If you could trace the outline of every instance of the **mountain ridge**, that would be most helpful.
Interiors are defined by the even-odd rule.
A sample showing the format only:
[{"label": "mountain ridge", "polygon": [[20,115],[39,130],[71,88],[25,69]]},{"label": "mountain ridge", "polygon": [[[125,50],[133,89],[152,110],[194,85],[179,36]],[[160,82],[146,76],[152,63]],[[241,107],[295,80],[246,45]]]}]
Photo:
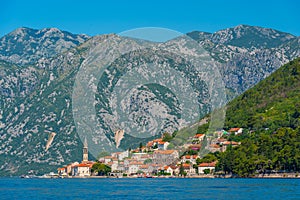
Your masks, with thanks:
[{"label": "mountain ridge", "polygon": [[62,31],[56,28],[45,28],[40,30],[22,27],[15,30],[0,38],[0,59],[10,62],[23,65],[28,64],[32,64],[36,62],[40,59],[48,58],[53,57],[57,55],[73,48],[89,39],[90,37],[86,35],[82,34],[77,35],[70,33],[66,31]]}]

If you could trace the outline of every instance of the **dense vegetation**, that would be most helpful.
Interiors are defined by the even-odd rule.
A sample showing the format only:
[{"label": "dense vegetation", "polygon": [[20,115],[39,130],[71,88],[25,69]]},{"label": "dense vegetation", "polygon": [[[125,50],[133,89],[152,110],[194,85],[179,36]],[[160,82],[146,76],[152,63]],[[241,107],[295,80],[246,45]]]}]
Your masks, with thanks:
[{"label": "dense vegetation", "polygon": [[111,167],[109,167],[109,166],[99,162],[95,162],[97,163],[93,164],[91,171],[97,175],[100,176],[108,175],[109,172],[111,172]]},{"label": "dense vegetation", "polygon": [[[236,140],[241,141],[241,145],[235,148],[229,147],[226,152],[216,154],[212,154],[203,159],[218,157],[217,170],[229,173],[236,174],[241,177],[246,177],[251,176],[257,173],[269,173],[273,171],[300,171],[300,57],[283,66],[267,78],[228,104],[225,125],[225,130],[234,127],[243,127],[245,130],[243,135],[235,136],[230,136],[228,140]],[[205,130],[206,127],[202,126],[197,130]]]},{"label": "dense vegetation", "polygon": [[243,140],[241,145],[235,148],[228,148],[226,152],[219,154],[218,170],[224,171],[225,173],[229,173],[236,174],[242,177],[246,177],[254,175],[256,173],[269,173],[273,171],[291,172],[300,171],[300,129],[294,130],[290,128],[280,128],[274,133],[253,133],[247,138]]},{"label": "dense vegetation", "polygon": [[265,129],[270,129],[275,130],[280,127],[290,127],[294,129],[300,126],[300,67],[300,58],[298,58],[285,65],[261,82],[238,97],[227,105],[225,128],[234,127],[242,127],[257,131]]}]

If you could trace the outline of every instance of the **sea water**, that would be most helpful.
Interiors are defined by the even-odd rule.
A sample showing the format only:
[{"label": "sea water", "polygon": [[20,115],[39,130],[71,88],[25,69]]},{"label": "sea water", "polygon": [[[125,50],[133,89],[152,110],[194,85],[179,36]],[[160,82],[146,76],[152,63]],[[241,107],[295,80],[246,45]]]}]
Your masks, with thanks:
[{"label": "sea water", "polygon": [[126,178],[114,179],[110,178],[92,179],[81,179],[75,178],[71,179],[32,179],[10,178],[0,178],[0,199],[91,199],[182,199],[258,199],[300,199],[300,179],[203,179],[181,178],[172,178],[166,179],[154,178],[150,179],[144,178]]}]

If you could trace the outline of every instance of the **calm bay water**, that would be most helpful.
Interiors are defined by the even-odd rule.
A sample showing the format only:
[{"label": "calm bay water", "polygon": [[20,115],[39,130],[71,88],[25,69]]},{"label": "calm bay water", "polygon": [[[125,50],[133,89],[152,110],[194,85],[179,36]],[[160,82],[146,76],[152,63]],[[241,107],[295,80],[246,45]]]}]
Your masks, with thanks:
[{"label": "calm bay water", "polygon": [[91,199],[300,199],[300,179],[179,179],[175,178],[169,179],[130,179],[126,178],[120,179],[31,179],[9,178],[0,178],[0,199]]}]

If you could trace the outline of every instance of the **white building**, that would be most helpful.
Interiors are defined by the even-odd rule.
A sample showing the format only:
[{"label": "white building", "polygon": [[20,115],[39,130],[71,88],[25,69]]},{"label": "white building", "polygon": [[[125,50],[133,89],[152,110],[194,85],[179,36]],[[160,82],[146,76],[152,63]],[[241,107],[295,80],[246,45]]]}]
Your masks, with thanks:
[{"label": "white building", "polygon": [[204,174],[204,170],[207,169],[209,169],[211,174],[213,172],[215,171],[216,162],[211,162],[213,163],[202,163],[198,165],[198,173],[200,174]]},{"label": "white building", "polygon": [[185,155],[181,157],[181,163],[186,163],[187,161],[193,164],[196,164],[196,159],[200,156],[196,155]]},{"label": "white building", "polygon": [[232,133],[236,134],[234,135],[241,134],[243,133],[243,128],[232,128],[227,132]]},{"label": "white building", "polygon": [[169,144],[169,142],[159,141],[157,144],[159,150],[167,150],[167,148]]},{"label": "white building", "polygon": [[205,136],[205,134],[196,134],[193,138],[193,143],[198,143],[203,141]]},{"label": "white building", "polygon": [[91,172],[91,169],[93,164],[90,164],[82,163],[77,165],[76,165],[72,167],[72,176],[90,176]]}]

